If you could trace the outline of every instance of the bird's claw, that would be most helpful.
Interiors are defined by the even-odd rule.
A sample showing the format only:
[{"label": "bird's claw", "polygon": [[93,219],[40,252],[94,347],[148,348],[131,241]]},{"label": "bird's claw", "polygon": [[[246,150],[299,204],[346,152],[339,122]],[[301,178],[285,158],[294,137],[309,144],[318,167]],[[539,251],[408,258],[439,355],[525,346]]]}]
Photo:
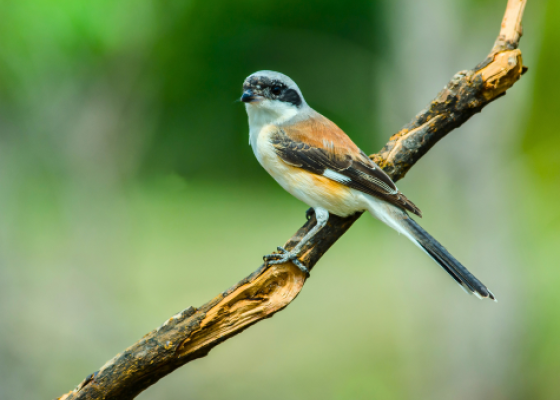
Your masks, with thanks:
[{"label": "bird's claw", "polygon": [[315,210],[311,207],[310,208],[306,210],[306,219],[309,221],[313,216],[315,214]]},{"label": "bird's claw", "polygon": [[282,247],[277,247],[279,253],[270,254],[263,257],[263,260],[269,265],[273,265],[280,264],[288,262],[291,262],[299,268],[304,273],[309,276],[309,270],[299,260],[296,253],[293,253],[288,251]]}]

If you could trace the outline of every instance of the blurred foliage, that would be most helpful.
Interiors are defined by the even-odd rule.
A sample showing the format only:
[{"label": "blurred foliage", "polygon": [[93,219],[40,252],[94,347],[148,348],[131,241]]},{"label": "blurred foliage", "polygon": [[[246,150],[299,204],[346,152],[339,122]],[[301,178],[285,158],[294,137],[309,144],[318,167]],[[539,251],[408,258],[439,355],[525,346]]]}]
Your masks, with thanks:
[{"label": "blurred foliage", "polygon": [[[529,369],[527,377],[526,397],[551,398],[559,397],[560,389],[560,362],[560,319],[558,313],[560,309],[560,298],[558,290],[560,283],[560,271],[558,267],[560,258],[560,209],[557,204],[560,193],[560,103],[557,98],[560,91],[560,78],[558,73],[560,64],[560,52],[555,49],[560,41],[560,1],[547,1],[540,32],[542,36],[541,50],[538,61],[528,72],[534,75],[534,85],[532,93],[532,105],[526,127],[524,127],[524,137],[520,144],[521,150],[526,156],[527,166],[534,176],[528,190],[533,192],[525,206],[535,211],[527,211],[531,219],[530,231],[534,233],[527,243],[528,260],[534,279],[538,298],[528,302],[533,310],[530,321],[531,330],[527,355],[527,364],[535,367]],[[520,190],[527,190],[520,183]],[[550,310],[556,310],[553,316]]]},{"label": "blurred foliage", "polygon": [[[285,72],[297,81],[310,104],[340,125],[366,151],[375,151],[404,121],[401,116],[425,104],[458,68],[473,66],[483,58],[493,42],[506,0],[319,1],[71,0],[0,0],[0,353],[0,399],[52,397],[69,389],[115,354],[181,308],[200,305],[258,267],[260,257],[278,246],[303,222],[305,207],[279,188],[257,164],[248,145],[248,129],[243,105],[237,102],[244,78],[260,68]],[[422,223],[492,288],[501,301],[496,305],[477,302],[466,296],[410,244],[370,219],[362,218],[325,257],[294,306],[213,350],[210,356],[185,366],[144,393],[142,398],[347,399],[556,399],[560,390],[559,246],[560,212],[556,204],[560,191],[558,80],[560,2],[529,2],[521,48],[530,71],[509,93],[432,150],[411,172],[401,187],[425,211]]]},{"label": "blurred foliage", "polygon": [[[238,176],[257,173],[247,143],[247,129],[243,106],[234,102],[240,95],[241,84],[247,75],[259,69],[273,69],[283,71],[302,83],[304,93],[319,110],[327,110],[352,132],[358,141],[373,131],[372,59],[381,55],[384,36],[383,13],[378,2],[357,1],[350,7],[336,0],[266,2],[258,1],[130,1],[114,2],[102,0],[94,2],[61,1],[54,8],[51,1],[7,1],[2,7],[0,29],[3,39],[0,73],[1,102],[11,110],[5,118],[12,136],[24,135],[51,148],[55,155],[60,149],[61,122],[72,124],[72,119],[93,105],[99,109],[84,123],[110,125],[104,138],[86,139],[77,146],[99,146],[97,155],[92,148],[82,150],[99,163],[110,161],[117,170],[134,174],[139,170],[148,175],[155,170],[177,171],[185,176]],[[30,106],[41,115],[41,121],[28,121]],[[68,113],[65,119],[57,109]],[[351,104],[344,100],[353,97]]]},{"label": "blurred foliage", "polygon": [[540,54],[539,59],[534,68],[530,68],[530,73],[534,74],[534,80],[533,101],[530,116],[522,145],[523,150],[529,155],[532,164],[538,174],[548,184],[558,183],[560,179],[560,157],[557,152],[560,145],[560,139],[558,123],[558,114],[560,110],[559,102],[555,97],[560,91],[560,80],[557,75],[553,75],[546,73],[560,66],[560,52],[547,50],[553,49],[560,40],[560,30],[557,24],[560,13],[560,1],[548,1],[541,32],[543,39],[541,45],[543,50]]}]

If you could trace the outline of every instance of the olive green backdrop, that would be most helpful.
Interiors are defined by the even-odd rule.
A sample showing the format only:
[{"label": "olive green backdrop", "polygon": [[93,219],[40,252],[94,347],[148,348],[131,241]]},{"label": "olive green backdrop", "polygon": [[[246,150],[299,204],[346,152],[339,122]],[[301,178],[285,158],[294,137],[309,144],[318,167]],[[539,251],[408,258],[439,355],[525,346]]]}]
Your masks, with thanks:
[{"label": "olive green backdrop", "polygon": [[[260,68],[286,72],[299,84],[309,104],[336,122],[369,154],[376,151],[441,89],[454,73],[482,62],[497,35],[506,1],[440,0],[353,1],[238,1],[150,0],[94,1],[0,0],[0,399],[54,398],[69,390],[121,350],[183,308],[200,305],[259,267],[262,256],[281,244],[303,223],[306,206],[286,193],[261,169],[250,150],[244,106],[238,102],[244,78]],[[560,4],[554,0],[528,2],[521,48],[530,72],[503,97],[437,145],[398,185],[424,211],[423,225],[495,292],[499,303],[482,302],[466,295],[414,245],[367,216],[361,219],[321,261],[297,301],[281,313],[217,347],[209,356],[187,365],[142,394],[140,399],[473,399],[557,399],[560,392],[560,187],[559,80]]]}]

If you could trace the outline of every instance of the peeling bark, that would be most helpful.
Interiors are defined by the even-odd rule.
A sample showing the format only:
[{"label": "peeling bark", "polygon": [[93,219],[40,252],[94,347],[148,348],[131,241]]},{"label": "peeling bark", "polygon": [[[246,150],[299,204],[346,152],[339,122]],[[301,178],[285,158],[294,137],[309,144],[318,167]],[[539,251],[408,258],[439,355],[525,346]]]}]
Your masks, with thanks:
[{"label": "peeling bark", "polygon": [[[160,327],[147,334],[140,340],[106,363],[100,370],[89,376],[72,391],[59,398],[63,400],[78,399],[131,399],[166,375],[192,360],[206,356],[212,348],[256,323],[273,315],[284,308],[295,299],[303,287],[306,277],[297,267],[290,263],[267,267],[263,265],[250,275],[199,308],[190,307],[170,318]],[[509,0],[499,35],[489,56],[474,69],[458,72],[429,105],[408,124],[392,137],[379,153],[369,156],[378,164],[396,181],[404,177],[407,171],[435,144],[451,131],[462,124],[492,101],[502,96],[521,76],[525,71],[518,45],[521,34],[521,21],[526,0]],[[357,214],[347,218],[331,216],[327,225],[302,251],[301,261],[311,270],[323,255],[350,227],[361,215]],[[313,216],[285,245],[286,250],[292,250],[298,242],[316,223]]]}]

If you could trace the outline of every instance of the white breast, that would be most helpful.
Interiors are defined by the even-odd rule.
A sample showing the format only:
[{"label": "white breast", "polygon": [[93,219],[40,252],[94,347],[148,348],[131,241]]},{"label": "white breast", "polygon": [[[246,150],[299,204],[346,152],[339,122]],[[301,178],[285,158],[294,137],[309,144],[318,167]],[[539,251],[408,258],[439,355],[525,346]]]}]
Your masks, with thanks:
[{"label": "white breast", "polygon": [[253,104],[246,104],[246,108],[249,119],[250,135],[250,144],[257,157],[257,139],[261,131],[266,127],[272,125],[276,126],[292,118],[298,114],[298,110],[296,107],[287,105],[282,102],[265,99],[259,103]]},{"label": "white breast", "polygon": [[286,187],[279,181],[283,181],[288,176],[292,174],[290,170],[292,168],[282,161],[277,154],[275,149],[270,140],[270,135],[278,129],[273,125],[266,125],[261,128],[259,132],[251,132],[250,140],[255,156],[259,162],[265,169],[270,174],[286,189]]}]

